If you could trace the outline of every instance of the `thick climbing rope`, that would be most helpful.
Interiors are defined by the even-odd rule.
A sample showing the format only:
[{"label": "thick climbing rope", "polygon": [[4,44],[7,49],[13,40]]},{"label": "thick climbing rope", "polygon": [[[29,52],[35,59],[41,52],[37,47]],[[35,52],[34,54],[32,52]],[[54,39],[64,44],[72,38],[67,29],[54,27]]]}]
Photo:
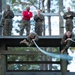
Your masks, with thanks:
[{"label": "thick climbing rope", "polygon": [[50,53],[42,49],[38,46],[34,40],[33,41],[33,42],[39,51],[40,51],[44,54],[48,56],[49,56],[62,59],[67,60],[72,60],[73,58],[73,57],[66,54],[60,54]]},{"label": "thick climbing rope", "polygon": [[69,39],[70,41],[75,42],[75,40],[71,39]]}]

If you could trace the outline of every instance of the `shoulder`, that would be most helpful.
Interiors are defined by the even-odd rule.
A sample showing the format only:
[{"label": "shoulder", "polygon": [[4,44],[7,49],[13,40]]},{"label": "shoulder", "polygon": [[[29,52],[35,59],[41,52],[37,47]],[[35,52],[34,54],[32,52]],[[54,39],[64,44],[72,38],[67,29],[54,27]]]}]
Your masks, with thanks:
[{"label": "shoulder", "polygon": [[67,14],[69,12],[64,12],[64,14]]},{"label": "shoulder", "polygon": [[25,10],[21,12],[23,13],[21,14],[26,14],[28,12]]}]

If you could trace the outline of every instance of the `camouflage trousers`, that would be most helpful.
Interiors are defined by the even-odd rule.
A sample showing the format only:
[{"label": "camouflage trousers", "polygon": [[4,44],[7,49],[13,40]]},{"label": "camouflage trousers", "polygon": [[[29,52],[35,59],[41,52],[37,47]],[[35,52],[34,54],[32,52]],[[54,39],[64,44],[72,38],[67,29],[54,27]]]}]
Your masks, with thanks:
[{"label": "camouflage trousers", "polygon": [[66,31],[71,31],[72,33],[73,27],[73,21],[71,20],[67,20],[66,23]]},{"label": "camouflage trousers", "polygon": [[43,25],[42,22],[36,22],[35,27],[35,32],[40,36],[42,36],[43,29]]},{"label": "camouflage trousers", "polygon": [[10,36],[11,35],[12,27],[12,20],[10,19],[5,19],[3,29],[3,35],[6,36]]},{"label": "camouflage trousers", "polygon": [[66,52],[71,45],[72,43],[72,41],[68,40],[68,41],[64,43],[65,42],[61,43],[61,50],[63,50],[63,48]]},{"label": "camouflage trousers", "polygon": [[20,35],[23,35],[24,31],[25,28],[26,30],[26,35],[29,35],[30,31],[30,21],[28,20],[29,21],[25,20],[22,20],[21,24]]}]

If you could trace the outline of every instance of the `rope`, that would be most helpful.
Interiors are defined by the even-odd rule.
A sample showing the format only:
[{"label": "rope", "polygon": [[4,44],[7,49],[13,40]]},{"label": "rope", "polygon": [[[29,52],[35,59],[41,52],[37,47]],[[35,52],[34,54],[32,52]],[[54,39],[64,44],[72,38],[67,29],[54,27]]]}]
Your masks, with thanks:
[{"label": "rope", "polygon": [[62,59],[71,60],[72,60],[73,57],[70,56],[66,54],[60,54],[50,53],[42,49],[38,46],[34,40],[33,41],[33,42],[39,51],[40,51],[44,54],[48,56],[49,56]]},{"label": "rope", "polygon": [[70,41],[75,42],[73,39],[69,39]]}]

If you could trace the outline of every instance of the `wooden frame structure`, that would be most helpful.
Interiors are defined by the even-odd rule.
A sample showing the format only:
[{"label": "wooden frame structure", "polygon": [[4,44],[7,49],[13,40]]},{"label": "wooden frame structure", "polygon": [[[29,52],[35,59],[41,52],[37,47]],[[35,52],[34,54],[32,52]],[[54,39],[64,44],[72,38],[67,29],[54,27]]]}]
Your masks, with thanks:
[{"label": "wooden frame structure", "polygon": [[[12,75],[10,74],[15,75],[19,75],[19,72],[16,71],[12,72],[13,71],[9,72],[11,71],[7,72],[6,67],[7,67],[6,64],[7,66],[6,59],[6,55],[23,55],[26,53],[22,52],[18,52],[18,53],[15,51],[16,52],[12,51],[7,51],[7,47],[26,47],[28,46],[24,44],[20,44],[19,42],[27,37],[23,36],[0,36],[0,75]],[[23,73],[20,75],[34,75],[32,74],[36,75],[39,74],[40,75],[41,72],[42,74],[43,75],[47,75],[45,74],[46,72],[56,74],[58,73],[58,75],[62,75],[60,74],[65,75],[67,73],[68,75],[67,70],[67,61],[65,60],[61,60],[61,62],[50,62],[52,61],[45,62],[47,61],[35,62],[36,61],[28,62],[29,61],[25,62],[13,62],[15,61],[11,62],[8,62],[8,64],[15,63],[24,63],[31,64],[29,63],[36,64],[34,63],[41,64],[39,63],[43,64],[41,63],[46,64],[52,63],[50,64],[54,63],[55,64],[60,64],[61,66],[61,70],[59,71],[53,71],[49,70],[48,72],[48,70],[44,70],[36,71],[35,70],[29,71],[24,71],[26,72],[21,71],[20,73]],[[61,37],[63,36],[39,36],[39,39],[36,43],[39,45],[37,46],[44,47],[60,47],[61,45],[60,46]],[[75,46],[75,43],[73,43],[72,46]],[[32,46],[35,47],[35,45]]]},{"label": "wooden frame structure", "polygon": [[[23,39],[27,37],[23,36],[0,36],[0,75],[62,75],[60,74],[65,75],[71,75],[71,73],[67,72],[67,66],[66,68],[67,63],[66,65],[67,61],[65,60],[61,60],[61,62],[59,62],[61,65],[61,72],[55,72],[47,71],[43,71],[37,72],[39,71],[34,72],[36,71],[28,72],[7,72],[6,69],[7,65],[6,67],[6,55],[11,55],[9,54],[16,55],[23,55],[26,53],[22,52],[17,52],[19,53],[12,51],[14,52],[8,51],[7,52],[7,47],[28,47],[24,44],[20,44],[19,42]],[[61,45],[60,44],[61,36],[43,36],[41,37],[40,37],[38,42],[36,43],[41,47],[60,47]],[[44,15],[49,16],[55,15],[53,16],[59,16],[60,22],[59,20],[60,30],[60,34],[63,34],[63,28],[60,27],[63,27],[63,23],[62,16],[60,14],[61,11],[63,11],[63,0],[59,0],[59,14],[51,14],[51,15],[48,13]],[[41,61],[43,62],[36,62],[37,63],[56,63],[54,62],[47,62]],[[2,1],[6,1],[4,0],[0,0],[1,6],[0,10],[2,11],[1,7],[2,9]],[[75,46],[75,43],[73,43],[72,46]],[[2,15],[0,11],[0,17]],[[30,62],[23,62],[25,63],[29,63]],[[35,63],[35,62],[31,62],[31,63]],[[35,45],[32,46],[35,47]],[[14,63],[13,61],[12,63]],[[21,63],[23,63],[22,61]],[[74,75],[73,73],[72,75]],[[4,4],[5,6],[5,3]]]}]

